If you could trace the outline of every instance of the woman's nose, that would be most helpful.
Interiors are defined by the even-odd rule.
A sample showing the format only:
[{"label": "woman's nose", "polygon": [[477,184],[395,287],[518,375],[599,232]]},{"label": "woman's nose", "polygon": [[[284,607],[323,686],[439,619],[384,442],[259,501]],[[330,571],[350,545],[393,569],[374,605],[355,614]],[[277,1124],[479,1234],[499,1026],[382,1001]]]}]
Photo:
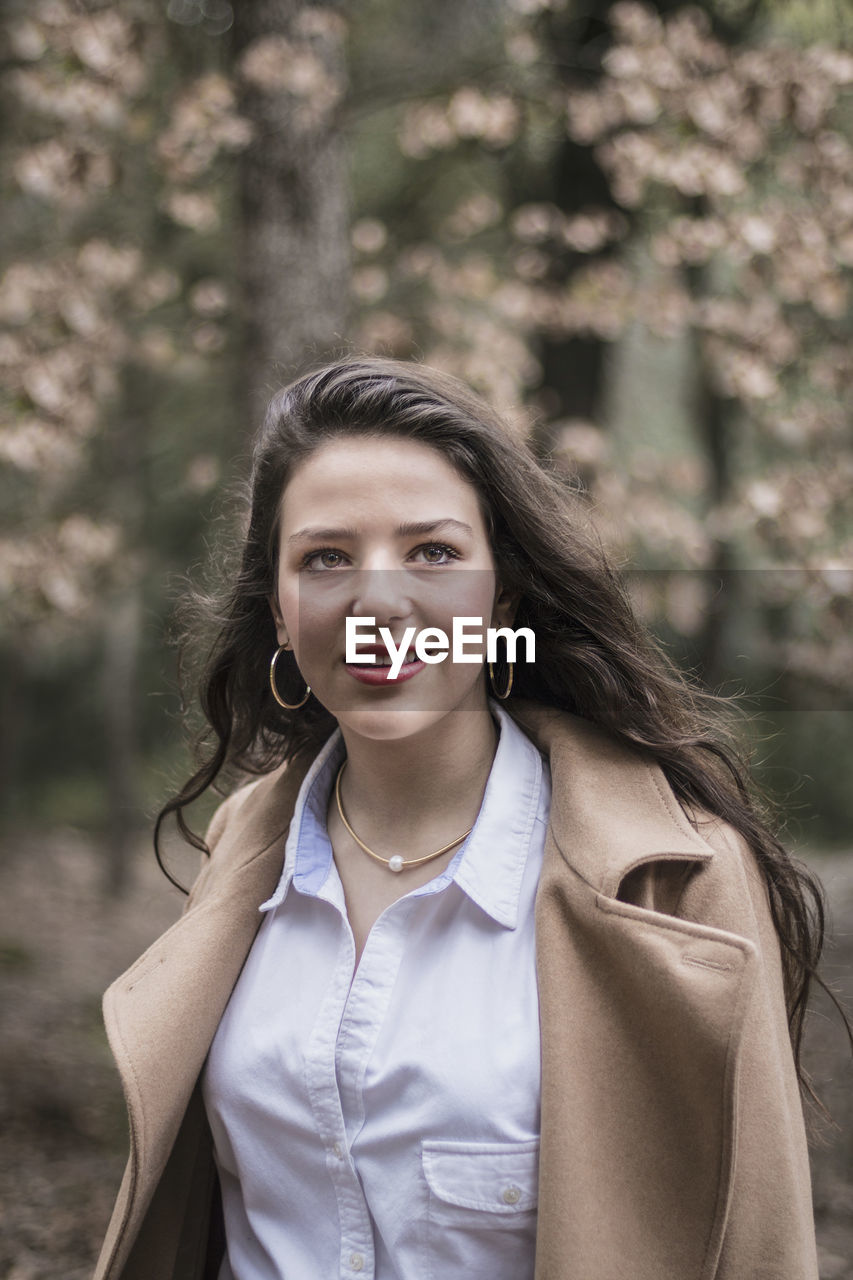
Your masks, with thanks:
[{"label": "woman's nose", "polygon": [[357,569],[352,598],[352,616],[374,617],[378,625],[385,625],[394,620],[407,618],[412,611],[411,584],[407,582],[405,571],[377,567]]}]

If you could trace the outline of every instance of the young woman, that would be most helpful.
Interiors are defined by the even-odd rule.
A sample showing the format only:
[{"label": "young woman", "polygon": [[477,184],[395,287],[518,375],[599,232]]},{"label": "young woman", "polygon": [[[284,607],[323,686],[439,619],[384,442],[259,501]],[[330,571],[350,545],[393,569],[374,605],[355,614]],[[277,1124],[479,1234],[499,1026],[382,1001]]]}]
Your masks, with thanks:
[{"label": "young woman", "polygon": [[[802,1016],[823,933],[818,889],[796,868],[759,817],[705,700],[674,672],[636,622],[625,594],[577,515],[570,494],[480,400],[454,380],[422,367],[377,359],[336,362],[291,384],[273,399],[255,449],[249,521],[239,571],[212,608],[218,630],[201,683],[210,754],[161,816],[181,811],[230,767],[258,776],[220,805],[202,847],[208,856],[180,920],[106,993],[105,1018],[128,1098],[132,1152],[96,1275],[99,1280],[317,1280],[364,1275],[380,1280],[763,1280],[815,1280],[817,1269],[798,1072]],[[477,647],[433,661],[458,618],[535,635],[535,652],[488,663]],[[352,625],[367,642],[346,651]]]}]

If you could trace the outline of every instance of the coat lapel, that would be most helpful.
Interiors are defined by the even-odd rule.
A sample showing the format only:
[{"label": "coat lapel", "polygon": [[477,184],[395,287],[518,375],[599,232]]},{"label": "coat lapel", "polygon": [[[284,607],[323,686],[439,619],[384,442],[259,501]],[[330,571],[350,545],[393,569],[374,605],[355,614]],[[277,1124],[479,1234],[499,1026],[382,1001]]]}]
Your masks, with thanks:
[{"label": "coat lapel", "polygon": [[628,1258],[634,1280],[705,1280],[716,1273],[730,1190],[735,1141],[736,1085],[743,1026],[756,969],[755,947],[747,938],[648,907],[620,898],[620,888],[633,871],[669,868],[676,883],[686,884],[692,874],[710,875],[716,852],[689,824],[659,770],[590,725],[539,708],[520,707],[519,721],[550,757],[553,782],[552,809],[537,902],[537,960],[542,1042],[540,1189],[536,1280],[621,1279]]}]

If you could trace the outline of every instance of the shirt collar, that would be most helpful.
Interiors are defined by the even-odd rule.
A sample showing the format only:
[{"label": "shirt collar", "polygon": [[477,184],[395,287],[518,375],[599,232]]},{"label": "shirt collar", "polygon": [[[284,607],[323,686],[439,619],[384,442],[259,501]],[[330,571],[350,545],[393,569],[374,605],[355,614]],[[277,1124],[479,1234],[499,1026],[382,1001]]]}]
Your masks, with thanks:
[{"label": "shirt collar", "polygon": [[517,924],[522,881],[536,818],[540,811],[543,783],[543,757],[513,720],[496,702],[489,705],[500,725],[500,737],[481,807],[474,829],[444,874],[455,881],[473,901],[498,923],[512,930]]},{"label": "shirt collar", "polygon": [[296,887],[305,893],[316,893],[325,881],[331,865],[332,852],[326,829],[326,811],[333,781],[345,755],[345,747],[340,729],[336,729],[312,764],[302,783],[296,802],[285,846],[283,871],[274,895],[260,906],[260,911],[273,910],[284,901],[292,881],[296,880]]},{"label": "shirt collar", "polygon": [[[413,892],[419,896],[440,891],[455,881],[470,899],[499,924],[511,929],[517,926],[520,895],[524,871],[542,795],[543,759],[537,748],[499,705],[489,702],[499,726],[499,741],[474,829],[442,873]],[[301,785],[285,847],[284,868],[274,895],[259,909],[269,911],[283,903],[292,882],[299,891],[315,895],[326,881],[333,857],[326,830],[326,811],[334,779],[346,752],[341,733],[337,729],[318,755]]]}]

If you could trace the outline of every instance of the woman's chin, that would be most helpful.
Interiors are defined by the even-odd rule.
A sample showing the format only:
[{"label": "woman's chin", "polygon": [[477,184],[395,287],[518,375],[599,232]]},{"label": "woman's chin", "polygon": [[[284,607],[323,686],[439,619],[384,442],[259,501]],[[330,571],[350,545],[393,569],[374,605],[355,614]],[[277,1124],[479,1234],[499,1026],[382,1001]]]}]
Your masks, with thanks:
[{"label": "woman's chin", "polygon": [[477,686],[457,691],[446,689],[438,690],[414,689],[414,680],[409,687],[402,686],[390,697],[388,688],[377,688],[368,692],[348,692],[347,696],[325,704],[344,732],[348,731],[362,738],[375,741],[400,741],[414,737],[433,727],[453,712],[470,712],[487,707],[485,691]]},{"label": "woman's chin", "polygon": [[361,738],[377,742],[400,742],[415,737],[433,724],[438,717],[422,708],[388,708],[365,709],[338,718],[338,722],[344,732],[349,731]]}]

